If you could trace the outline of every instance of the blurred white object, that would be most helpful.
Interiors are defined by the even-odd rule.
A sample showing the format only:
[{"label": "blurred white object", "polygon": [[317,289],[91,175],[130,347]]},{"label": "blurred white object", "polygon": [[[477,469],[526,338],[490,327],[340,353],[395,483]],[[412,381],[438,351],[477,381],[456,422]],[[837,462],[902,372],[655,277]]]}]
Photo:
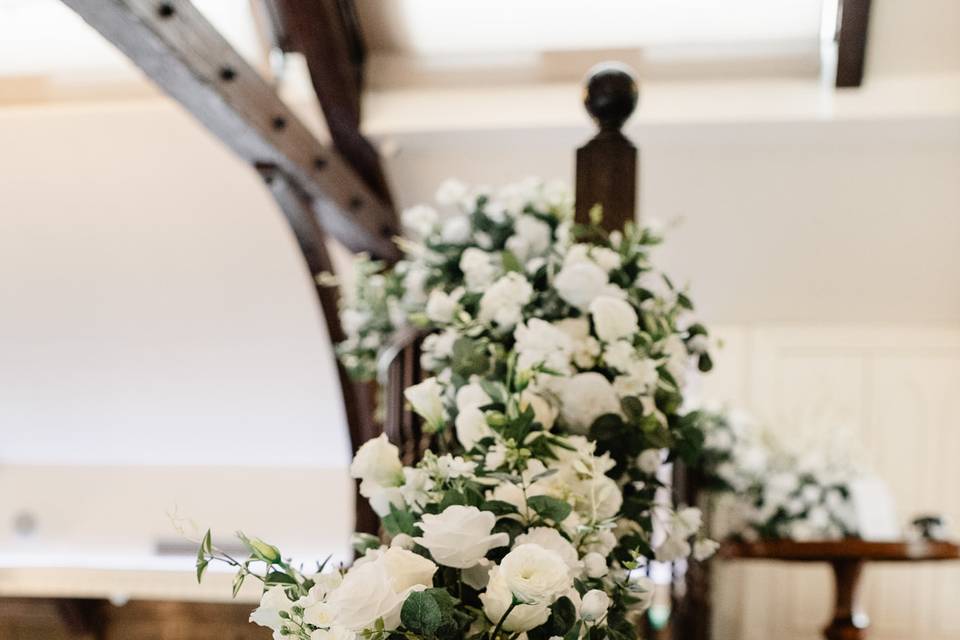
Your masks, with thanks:
[{"label": "blurred white object", "polygon": [[900,529],[896,515],[893,497],[886,483],[877,477],[868,475],[854,479],[849,486],[850,498],[854,508],[856,528],[863,539],[876,541],[895,540],[900,537]]}]

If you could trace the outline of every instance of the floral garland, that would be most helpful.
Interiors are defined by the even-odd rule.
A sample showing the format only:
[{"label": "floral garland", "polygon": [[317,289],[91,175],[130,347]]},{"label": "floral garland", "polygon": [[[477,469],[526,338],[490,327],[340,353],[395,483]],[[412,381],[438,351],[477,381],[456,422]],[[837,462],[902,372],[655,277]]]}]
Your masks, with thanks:
[{"label": "floral garland", "polygon": [[661,240],[651,229],[634,226],[608,233],[599,226],[599,209],[590,225],[573,225],[570,191],[558,185],[529,181],[495,192],[447,182],[437,195],[447,217],[424,205],[404,212],[403,222],[411,238],[400,242],[407,258],[391,268],[362,258],[342,318],[348,339],[338,347],[343,364],[356,378],[372,379],[380,350],[407,321],[432,331],[423,341],[423,365],[433,376],[405,390],[405,396],[436,440],[440,454],[428,452],[415,466],[403,466],[398,449],[383,436],[366,442],[349,469],[382,521],[390,543],[368,536],[359,537],[359,559],[348,569],[305,574],[291,566],[272,545],[243,537],[251,556],[242,562],[225,555],[204,538],[198,558],[199,574],[216,558],[238,568],[238,585],[251,576],[264,582],[265,593],[251,620],[274,630],[275,636],[314,640],[453,638],[546,640],[553,637],[627,640],[637,637],[636,618],[649,606],[655,586],[645,573],[648,560],[706,559],[717,547],[701,533],[702,516],[698,508],[663,505],[660,468],[665,460],[697,458],[703,441],[696,416],[682,413],[684,383],[694,368],[710,369],[706,328],[692,321],[689,297],[650,265],[649,249]]},{"label": "floral garland", "polygon": [[857,535],[854,506],[851,500],[851,483],[864,474],[850,460],[843,447],[818,444],[790,450],[778,444],[769,435],[762,439],[750,420],[743,415],[706,411],[700,414],[700,425],[704,435],[704,448],[700,463],[707,486],[719,496],[716,510],[722,531],[713,532],[721,537],[730,535],[748,540],[767,539],[790,539],[799,541],[840,539]]}]

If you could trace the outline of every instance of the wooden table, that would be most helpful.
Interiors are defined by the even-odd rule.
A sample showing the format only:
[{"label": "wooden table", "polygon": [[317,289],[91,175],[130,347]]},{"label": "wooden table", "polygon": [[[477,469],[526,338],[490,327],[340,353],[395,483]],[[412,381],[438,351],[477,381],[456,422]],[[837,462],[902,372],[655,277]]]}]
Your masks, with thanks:
[{"label": "wooden table", "polygon": [[860,578],[866,562],[905,562],[955,560],[960,559],[960,547],[954,543],[938,541],[892,542],[875,542],[858,539],[847,539],[835,541],[799,542],[786,540],[764,541],[748,543],[732,543],[724,546],[721,556],[730,559],[756,559],[798,562],[825,562],[830,564],[833,570],[835,583],[835,602],[832,620],[823,635],[829,640],[863,640],[870,621],[860,605],[859,594]]}]

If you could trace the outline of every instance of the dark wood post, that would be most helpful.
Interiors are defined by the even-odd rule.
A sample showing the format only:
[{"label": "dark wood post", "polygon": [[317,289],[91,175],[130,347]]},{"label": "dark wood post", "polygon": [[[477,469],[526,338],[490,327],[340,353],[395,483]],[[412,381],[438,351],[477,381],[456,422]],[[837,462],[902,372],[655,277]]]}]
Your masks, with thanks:
[{"label": "dark wood post", "polygon": [[639,94],[637,82],[631,70],[620,63],[603,63],[591,70],[584,91],[584,103],[587,110],[599,127],[598,133],[576,152],[576,195],[575,218],[580,223],[588,223],[590,210],[599,203],[603,208],[603,227],[608,230],[621,230],[625,223],[635,219],[637,198],[638,160],[637,149],[620,130],[636,107]]}]

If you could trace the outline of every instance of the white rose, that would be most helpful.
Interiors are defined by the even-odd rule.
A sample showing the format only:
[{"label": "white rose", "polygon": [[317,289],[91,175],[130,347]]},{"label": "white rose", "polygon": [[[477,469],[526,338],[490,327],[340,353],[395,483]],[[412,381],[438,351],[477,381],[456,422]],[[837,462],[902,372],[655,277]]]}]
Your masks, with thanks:
[{"label": "white rose", "polygon": [[596,418],[608,413],[620,414],[620,403],[615,389],[604,376],[596,372],[578,373],[561,381],[559,388],[561,399],[561,415],[568,428],[575,433],[587,433]]},{"label": "white rose", "polygon": [[403,279],[404,289],[404,302],[410,305],[418,306],[426,302],[425,282],[429,275],[429,273],[425,267],[413,267],[408,270]]},{"label": "white rose", "polygon": [[594,326],[597,336],[605,342],[611,342],[634,335],[639,330],[638,317],[632,305],[625,300],[613,297],[599,296],[592,301],[589,306],[589,311],[593,319]]},{"label": "white rose", "polygon": [[460,256],[459,267],[464,274],[466,288],[472,291],[479,291],[490,285],[495,279],[497,270],[492,261],[491,254],[475,247],[468,247]]},{"label": "white rose", "polygon": [[600,267],[609,272],[620,267],[621,263],[620,255],[617,251],[604,247],[593,247],[590,251],[590,256]]},{"label": "white rose", "polygon": [[543,254],[549,248],[551,240],[551,229],[546,223],[530,215],[520,215],[515,224],[515,234],[507,240],[506,246],[522,263],[530,258]]},{"label": "white rose", "polygon": [[600,554],[605,557],[610,554],[617,544],[617,539],[615,534],[608,529],[602,529],[589,537],[585,542],[585,549],[590,552],[595,552]]},{"label": "white rose", "polygon": [[423,535],[415,539],[417,543],[428,549],[435,560],[442,565],[462,569],[472,567],[485,557],[490,549],[509,544],[509,536],[505,533],[491,533],[496,521],[496,516],[492,513],[472,506],[454,505],[446,508],[441,514],[424,514],[420,525]]},{"label": "white rose", "polygon": [[432,586],[432,578],[437,568],[433,562],[410,551],[398,548],[391,548],[383,552],[374,560],[360,564],[356,564],[346,573],[340,586],[331,593],[328,599],[330,610],[334,612],[334,623],[351,630],[358,631],[372,628],[378,619],[383,619],[385,629],[391,630],[399,626],[401,606],[409,594]]},{"label": "white rose", "polygon": [[401,223],[410,233],[416,237],[423,238],[429,235],[437,224],[439,219],[437,211],[428,205],[417,205],[403,211],[401,215]]},{"label": "white rose", "polygon": [[558,412],[548,401],[538,394],[534,393],[527,388],[521,393],[520,400],[520,409],[525,411],[528,406],[533,408],[535,420],[541,424],[544,430],[549,430],[553,427]]},{"label": "white rose", "polygon": [[584,594],[580,608],[580,615],[583,620],[592,622],[600,620],[605,616],[610,605],[610,598],[603,590],[593,589]]},{"label": "white rose", "polygon": [[659,469],[661,465],[662,457],[661,451],[657,449],[646,449],[637,457],[637,465],[640,470],[649,475],[654,475]]},{"label": "white rose", "polygon": [[522,318],[522,307],[529,302],[533,294],[533,287],[523,275],[515,272],[509,272],[492,284],[484,293],[479,302],[478,320],[483,323],[492,323],[504,329],[512,329]]},{"label": "white rose", "polygon": [[563,330],[549,323],[537,318],[531,318],[525,323],[518,324],[514,332],[515,343],[514,348],[518,354],[518,367],[521,371],[542,364],[561,373],[569,372],[570,354],[573,348],[573,341]]},{"label": "white rose", "polygon": [[583,566],[573,545],[556,530],[550,527],[534,527],[527,532],[516,537],[514,547],[526,544],[534,544],[557,554],[562,559],[569,569],[571,577],[576,577],[581,573]]},{"label": "white rose", "polygon": [[663,351],[667,359],[666,366],[667,370],[676,381],[678,385],[683,386],[688,375],[691,369],[691,359],[686,346],[682,339],[676,335],[671,335],[664,342],[662,346]]},{"label": "white rose", "polygon": [[489,427],[484,414],[480,409],[474,406],[469,406],[459,411],[455,423],[455,427],[457,438],[466,451],[470,451],[482,438],[493,436],[494,434],[493,430]]},{"label": "white rose", "polygon": [[442,332],[429,334],[423,339],[421,362],[424,368],[429,370],[433,370],[438,366],[440,361],[451,357],[453,352],[453,347],[459,336],[458,332],[452,328],[448,328]]},{"label": "white rose", "polygon": [[294,603],[288,598],[284,588],[278,585],[270,588],[263,593],[259,606],[249,615],[249,621],[261,626],[267,627],[276,631],[280,628],[284,620],[280,615],[281,611],[288,614]]},{"label": "white rose", "polygon": [[442,398],[443,388],[436,377],[431,377],[416,385],[410,386],[404,391],[404,395],[411,405],[414,411],[424,419],[428,430],[437,431],[442,428],[447,417]]},{"label": "white rose", "polygon": [[426,315],[431,321],[439,323],[448,323],[452,321],[458,305],[459,296],[452,293],[448,294],[439,289],[434,289],[429,295],[425,310]]},{"label": "white rose", "polygon": [[588,261],[565,265],[555,277],[553,285],[560,297],[570,305],[582,310],[586,310],[590,304],[600,293],[608,281],[607,273],[595,263]]},{"label": "white rose", "polygon": [[713,540],[702,538],[695,541],[693,548],[693,557],[698,561],[703,561],[711,557],[719,548],[719,543]]},{"label": "white rose", "polygon": [[435,196],[436,202],[442,206],[448,206],[460,203],[467,196],[467,186],[462,182],[456,179],[451,178],[446,180],[439,186]]},{"label": "white rose", "polygon": [[390,545],[391,548],[398,548],[410,550],[415,546],[415,542],[412,536],[404,533],[399,533],[392,538]]},{"label": "white rose", "polygon": [[559,554],[535,544],[522,544],[509,552],[500,562],[500,569],[508,587],[517,599],[526,604],[552,604],[556,598],[571,588],[572,580],[567,565]]},{"label": "white rose", "polygon": [[448,218],[444,221],[441,232],[441,238],[445,243],[452,244],[465,244],[470,240],[471,226],[469,217],[465,215],[457,215]]},{"label": "white rose", "polygon": [[391,444],[384,433],[376,438],[367,441],[359,448],[350,466],[350,477],[361,480],[360,491],[363,496],[368,498],[383,487],[396,487],[401,485],[403,481],[403,466],[399,457],[399,450],[395,445]]},{"label": "white rose", "polygon": [[672,534],[655,550],[656,559],[661,562],[671,562],[688,557],[692,551],[686,537],[682,537]]},{"label": "white rose", "polygon": [[603,520],[615,516],[619,511],[623,501],[623,494],[618,484],[612,478],[597,472],[593,477],[581,481],[575,488],[577,492],[577,509],[586,517],[591,520]]},{"label": "white rose", "polygon": [[611,367],[621,372],[626,373],[638,360],[638,353],[636,348],[629,342],[625,340],[617,340],[606,345],[603,351],[603,357],[606,364]]},{"label": "white rose", "polygon": [[590,335],[590,328],[589,321],[582,316],[577,318],[567,318],[553,322],[553,326],[563,332],[574,342],[578,342],[587,339]]},{"label": "white rose", "polygon": [[586,575],[590,578],[598,579],[604,577],[608,572],[608,567],[606,557],[597,552],[589,552],[584,556],[583,561]]},{"label": "white rose", "polygon": [[[500,567],[495,566],[490,570],[488,584],[485,592],[480,595],[484,613],[493,624],[499,623],[509,609],[513,601],[513,595],[505,580]],[[521,632],[528,631],[542,625],[549,619],[550,613],[549,604],[521,604],[514,607],[501,625],[504,630],[510,632]]]}]

